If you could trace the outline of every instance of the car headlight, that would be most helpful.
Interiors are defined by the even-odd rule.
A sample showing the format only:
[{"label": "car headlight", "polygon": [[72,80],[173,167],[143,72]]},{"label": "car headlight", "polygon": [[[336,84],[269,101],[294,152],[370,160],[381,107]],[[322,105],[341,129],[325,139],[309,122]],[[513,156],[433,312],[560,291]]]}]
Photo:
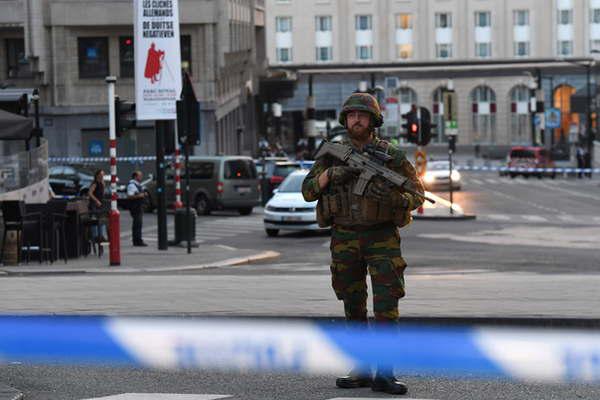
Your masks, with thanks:
[{"label": "car headlight", "polygon": [[265,208],[265,210],[270,211],[275,211],[275,208],[273,206],[267,205]]},{"label": "car headlight", "polygon": [[451,173],[451,177],[450,175],[452,181],[459,181],[461,178],[461,176],[459,172],[455,170],[454,169]]},{"label": "car headlight", "polygon": [[433,175],[429,173],[425,173],[423,179],[425,183],[433,183],[435,179]]}]

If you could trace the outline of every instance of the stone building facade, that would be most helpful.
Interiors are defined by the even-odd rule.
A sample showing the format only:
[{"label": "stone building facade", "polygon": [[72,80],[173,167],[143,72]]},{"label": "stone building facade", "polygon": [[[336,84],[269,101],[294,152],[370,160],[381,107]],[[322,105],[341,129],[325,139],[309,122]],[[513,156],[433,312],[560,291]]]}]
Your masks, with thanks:
[{"label": "stone building facade", "polygon": [[[543,134],[541,140],[549,146],[570,141],[575,130],[581,134],[583,117],[570,111],[570,96],[587,88],[586,73],[594,52],[600,49],[600,1],[594,0],[267,0],[267,51],[271,66],[296,72],[299,80],[295,97],[282,101],[284,113],[299,113],[306,108],[308,74],[313,76],[317,115],[330,115],[338,110],[344,98],[358,87],[360,80],[384,87],[381,99],[393,100],[387,107],[397,107],[396,116],[408,111],[413,103],[432,109],[434,121],[441,123],[440,91],[451,78],[459,97],[458,114],[461,144],[504,147],[532,143],[532,118],[528,105],[534,86],[542,87],[546,108],[555,107],[562,111],[561,127]],[[389,136],[397,135],[402,119],[387,119]],[[446,138],[441,127],[432,141],[442,145]],[[596,81],[596,66],[591,65],[591,83]]]},{"label": "stone building facade", "polygon": [[[108,128],[106,75],[117,76],[116,92],[122,100],[134,101],[133,54],[133,3],[129,0],[1,0],[0,8],[0,82],[12,88],[39,88],[41,97],[41,120],[51,156],[100,156],[108,154],[107,132]],[[266,67],[265,34],[265,6],[263,0],[179,0],[182,67],[188,71],[201,106],[201,142],[195,149],[195,154],[251,154],[255,152],[256,140],[255,103],[259,79]],[[142,123],[119,139],[119,154],[124,155],[152,155],[155,151],[154,129],[152,124]]]}]

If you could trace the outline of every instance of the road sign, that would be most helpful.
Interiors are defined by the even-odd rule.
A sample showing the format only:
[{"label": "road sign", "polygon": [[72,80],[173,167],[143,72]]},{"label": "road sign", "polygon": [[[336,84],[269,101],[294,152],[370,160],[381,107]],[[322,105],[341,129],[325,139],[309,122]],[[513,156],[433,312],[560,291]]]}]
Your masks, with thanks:
[{"label": "road sign", "polygon": [[556,108],[550,108],[545,111],[546,122],[546,128],[550,129],[559,128],[561,125],[561,113],[560,109]]},{"label": "road sign", "polygon": [[452,120],[454,121],[445,121],[445,129],[444,133],[448,136],[456,136],[458,133],[458,124],[456,120]]}]

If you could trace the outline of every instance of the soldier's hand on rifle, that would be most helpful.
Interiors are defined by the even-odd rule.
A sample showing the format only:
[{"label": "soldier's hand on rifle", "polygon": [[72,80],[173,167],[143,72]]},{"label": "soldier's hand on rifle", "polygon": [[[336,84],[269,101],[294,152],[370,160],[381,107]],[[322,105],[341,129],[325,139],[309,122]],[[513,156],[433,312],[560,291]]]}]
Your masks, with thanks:
[{"label": "soldier's hand on rifle", "polygon": [[335,166],[328,168],[327,173],[330,183],[337,185],[341,185],[349,182],[359,176],[362,171],[358,168],[347,166]]},{"label": "soldier's hand on rifle", "polygon": [[390,186],[385,183],[385,182],[373,180],[368,185],[364,194],[371,199],[380,202],[388,203],[392,201],[390,197],[392,191]]}]

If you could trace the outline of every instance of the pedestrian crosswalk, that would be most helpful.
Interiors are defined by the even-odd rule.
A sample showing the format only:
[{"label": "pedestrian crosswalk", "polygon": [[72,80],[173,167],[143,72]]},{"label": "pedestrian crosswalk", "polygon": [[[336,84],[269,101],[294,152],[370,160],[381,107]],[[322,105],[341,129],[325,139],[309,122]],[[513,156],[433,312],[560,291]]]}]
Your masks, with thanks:
[{"label": "pedestrian crosswalk", "polygon": [[537,187],[551,186],[562,187],[599,187],[600,183],[598,180],[580,179],[538,179],[534,177],[530,178],[518,177],[513,179],[508,177],[502,177],[498,176],[492,177],[481,175],[466,176],[462,175],[461,182],[463,186],[476,185],[476,186],[495,185],[507,185],[514,186],[523,185]]},{"label": "pedestrian crosswalk", "polygon": [[[259,234],[264,235],[264,225],[262,219],[262,213],[257,212],[247,216],[218,216],[198,217],[196,220],[196,242],[201,243],[219,242],[223,240],[230,239],[240,235],[255,234]],[[158,242],[158,236],[156,227],[153,228],[143,233],[144,240],[150,243],[154,243]]]},{"label": "pedestrian crosswalk", "polygon": [[477,215],[477,220],[482,221],[525,223],[555,223],[579,225],[600,225],[600,216],[594,215],[573,215],[569,214],[543,215],[515,214],[480,214]]}]

